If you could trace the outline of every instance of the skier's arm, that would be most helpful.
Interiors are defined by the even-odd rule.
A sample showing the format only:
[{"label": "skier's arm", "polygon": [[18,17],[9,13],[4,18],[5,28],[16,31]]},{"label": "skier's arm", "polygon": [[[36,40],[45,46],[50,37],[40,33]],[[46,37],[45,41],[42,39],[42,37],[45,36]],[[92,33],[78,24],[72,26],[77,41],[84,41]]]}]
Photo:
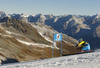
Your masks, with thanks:
[{"label": "skier's arm", "polygon": [[85,41],[81,41],[78,45],[80,47],[84,42]]}]

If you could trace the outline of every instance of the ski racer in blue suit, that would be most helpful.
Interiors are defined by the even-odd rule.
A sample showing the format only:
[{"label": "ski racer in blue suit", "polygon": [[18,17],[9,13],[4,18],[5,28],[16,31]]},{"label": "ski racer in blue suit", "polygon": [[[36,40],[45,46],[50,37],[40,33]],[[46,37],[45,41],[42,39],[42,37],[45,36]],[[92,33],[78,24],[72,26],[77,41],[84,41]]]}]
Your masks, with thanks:
[{"label": "ski racer in blue suit", "polygon": [[88,43],[81,38],[78,40],[80,42],[74,47],[79,47],[81,52],[88,51],[90,50],[90,47],[89,43]]}]

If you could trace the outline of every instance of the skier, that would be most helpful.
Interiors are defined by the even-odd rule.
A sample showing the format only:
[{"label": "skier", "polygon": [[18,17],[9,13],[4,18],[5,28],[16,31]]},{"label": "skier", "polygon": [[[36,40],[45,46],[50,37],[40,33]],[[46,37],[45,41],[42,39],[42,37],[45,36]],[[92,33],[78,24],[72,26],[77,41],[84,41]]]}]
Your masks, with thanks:
[{"label": "skier", "polygon": [[77,41],[80,43],[75,46],[76,48],[77,46],[80,51],[81,52],[85,52],[90,51],[90,47],[89,43],[88,43],[81,38]]}]

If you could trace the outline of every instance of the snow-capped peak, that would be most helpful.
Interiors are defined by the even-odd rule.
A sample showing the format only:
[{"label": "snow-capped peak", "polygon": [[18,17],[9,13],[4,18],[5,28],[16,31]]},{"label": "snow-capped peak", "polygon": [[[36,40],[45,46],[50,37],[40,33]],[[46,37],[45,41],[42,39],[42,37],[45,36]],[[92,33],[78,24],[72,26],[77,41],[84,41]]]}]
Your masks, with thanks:
[{"label": "snow-capped peak", "polygon": [[97,13],[97,15],[100,15],[100,13]]},{"label": "snow-capped peak", "polygon": [[44,17],[44,15],[40,13],[41,14],[37,14],[33,17],[39,17],[40,16]]},{"label": "snow-capped peak", "polygon": [[11,17],[9,15],[2,11],[0,11],[0,17]]},{"label": "snow-capped peak", "polygon": [[30,16],[23,13],[19,15],[21,15],[21,17],[27,17]]},{"label": "snow-capped peak", "polygon": [[100,18],[100,13],[97,13],[96,16],[96,18]]}]

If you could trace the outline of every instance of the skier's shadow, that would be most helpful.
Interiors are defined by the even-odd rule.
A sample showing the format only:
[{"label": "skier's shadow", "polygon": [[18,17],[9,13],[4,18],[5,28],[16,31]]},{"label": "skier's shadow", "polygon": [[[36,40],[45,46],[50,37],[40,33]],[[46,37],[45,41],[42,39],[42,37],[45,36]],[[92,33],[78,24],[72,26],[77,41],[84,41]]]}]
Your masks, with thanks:
[{"label": "skier's shadow", "polygon": [[1,61],[1,65],[3,64],[14,63],[20,62],[18,60],[9,58],[5,58],[8,60],[3,61],[2,59]]}]

